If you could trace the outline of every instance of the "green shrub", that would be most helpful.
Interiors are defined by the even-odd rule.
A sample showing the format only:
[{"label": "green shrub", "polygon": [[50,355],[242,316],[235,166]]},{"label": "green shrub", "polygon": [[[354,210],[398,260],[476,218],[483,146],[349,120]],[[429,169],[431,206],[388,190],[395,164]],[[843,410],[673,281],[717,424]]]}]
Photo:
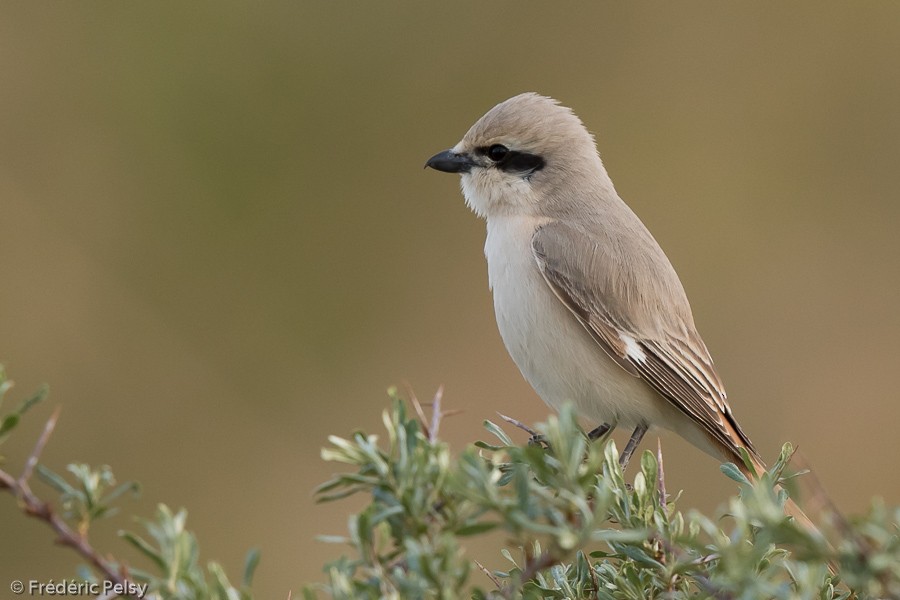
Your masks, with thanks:
[{"label": "green shrub", "polygon": [[[332,501],[362,493],[371,500],[359,514],[351,515],[347,536],[322,538],[349,546],[350,554],[325,566],[327,582],[303,588],[304,598],[367,599],[371,598],[424,599],[646,599],[650,598],[787,599],[900,598],[900,509],[874,502],[868,514],[848,521],[835,513],[830,516],[838,539],[832,542],[783,516],[785,472],[793,449],[786,443],[772,468],[755,481],[748,481],[733,464],[722,465],[723,472],[740,484],[740,494],[728,502],[727,514],[711,518],[694,511],[681,512],[666,491],[661,453],[644,452],[627,480],[612,440],[590,441],[580,428],[570,407],[549,418],[527,445],[516,445],[496,423],[484,422],[494,443],[477,442],[457,455],[437,436],[441,415],[439,397],[428,420],[415,400],[416,418],[394,392],[392,408],[384,413],[385,439],[358,431],[348,439],[332,436],[321,457],[352,467],[316,489],[319,501]],[[53,414],[18,477],[0,468],[0,487],[17,497],[24,514],[47,521],[60,542],[71,547],[87,562],[78,573],[83,582],[147,586],[145,599],[252,600],[251,581],[259,556],[254,550],[248,554],[241,585],[235,587],[217,562],[201,563],[197,540],[186,527],[186,512],[160,505],[153,519],[141,521],[145,533],[122,532],[120,536],[143,554],[147,565],[127,567],[91,546],[88,534],[94,522],[115,512],[114,501],[138,490],[134,483],[117,484],[110,468],[71,464],[65,477],[37,464],[55,424],[59,412]],[[466,541],[492,531],[502,531],[509,546],[498,550],[497,567],[488,569],[465,554]],[[0,418],[0,445],[10,435],[27,411],[47,394],[43,389]],[[29,486],[34,472],[59,494],[52,502],[39,499]],[[0,407],[11,385],[0,366]],[[139,591],[126,587],[123,595],[137,597]]]}]

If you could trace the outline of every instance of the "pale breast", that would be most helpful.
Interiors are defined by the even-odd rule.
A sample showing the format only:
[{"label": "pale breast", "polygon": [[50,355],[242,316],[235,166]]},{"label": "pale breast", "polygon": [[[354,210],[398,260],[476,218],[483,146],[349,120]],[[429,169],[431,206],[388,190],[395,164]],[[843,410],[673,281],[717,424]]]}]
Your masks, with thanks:
[{"label": "pale breast", "polygon": [[602,422],[617,422],[631,424],[641,421],[658,422],[659,400],[643,381],[631,375],[610,359],[577,320],[556,297],[545,282],[534,259],[531,247],[533,231],[548,220],[524,216],[489,218],[485,250],[498,328],[508,351],[525,378],[548,405],[557,407],[566,400],[573,400],[581,414],[595,424]]}]

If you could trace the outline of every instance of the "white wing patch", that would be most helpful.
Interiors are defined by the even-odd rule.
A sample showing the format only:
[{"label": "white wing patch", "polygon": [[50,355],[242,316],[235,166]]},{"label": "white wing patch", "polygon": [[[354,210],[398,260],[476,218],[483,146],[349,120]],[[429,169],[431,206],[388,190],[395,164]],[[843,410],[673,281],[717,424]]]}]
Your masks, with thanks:
[{"label": "white wing patch", "polygon": [[633,360],[642,363],[646,361],[647,357],[643,350],[633,337],[623,332],[619,332],[619,337],[625,345],[625,351],[627,356]]}]

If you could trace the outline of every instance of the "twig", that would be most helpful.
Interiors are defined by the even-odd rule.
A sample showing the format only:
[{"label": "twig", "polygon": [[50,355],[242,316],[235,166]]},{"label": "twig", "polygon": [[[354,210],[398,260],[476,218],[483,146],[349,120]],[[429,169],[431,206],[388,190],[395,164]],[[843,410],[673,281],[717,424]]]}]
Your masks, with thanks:
[{"label": "twig", "polygon": [[596,571],[594,567],[589,565],[589,571],[590,571],[593,588],[593,597],[595,600],[599,600],[599,593],[600,585],[598,580]]},{"label": "twig", "polygon": [[483,565],[477,560],[473,559],[478,568],[494,583],[498,590],[502,590],[503,586],[502,582],[491,572]]},{"label": "twig", "polygon": [[61,409],[57,408],[48,420],[31,454],[27,460],[20,477],[16,478],[0,468],[0,489],[8,489],[19,501],[24,513],[47,522],[57,535],[56,543],[72,548],[101,572],[106,579],[127,588],[127,572],[124,566],[118,566],[101,556],[91,545],[85,537],[73,531],[60,515],[53,511],[50,505],[37,497],[32,491],[28,482],[36,466],[40,456],[54,429]]},{"label": "twig", "polygon": [[433,443],[437,441],[441,420],[443,416],[441,409],[441,402],[444,390],[443,384],[441,384],[435,393],[432,403],[432,415],[431,426],[429,436],[429,440]]},{"label": "twig", "polygon": [[17,484],[16,479],[4,471],[0,469],[0,489],[17,490]]},{"label": "twig", "polygon": [[510,417],[498,412],[498,416],[507,422],[529,433],[533,437],[538,437],[540,434],[523,423],[514,418]]},{"label": "twig", "polygon": [[665,483],[665,479],[663,457],[661,447],[661,442],[660,438],[657,438],[657,450],[658,472],[658,476],[657,483],[660,502],[663,507],[666,507],[667,503],[667,496]]},{"label": "twig", "polygon": [[58,405],[46,423],[43,430],[26,462],[24,469],[18,479],[17,483],[19,487],[30,492],[29,481],[38,462],[39,458],[51,435],[56,425],[62,407]]},{"label": "twig", "polygon": [[419,422],[429,440],[431,440],[432,434],[428,424],[428,420],[424,412],[422,405],[409,382],[405,381],[404,380],[403,385],[409,397],[415,411],[416,411]]},{"label": "twig", "polygon": [[423,406],[408,382],[404,382],[404,386],[417,415],[420,424],[427,438],[433,443],[437,441],[441,422],[443,418],[453,416],[462,412],[461,410],[442,411],[442,399],[444,391],[444,385],[440,385],[434,396],[430,405],[432,412],[432,416],[430,420],[426,417]]}]

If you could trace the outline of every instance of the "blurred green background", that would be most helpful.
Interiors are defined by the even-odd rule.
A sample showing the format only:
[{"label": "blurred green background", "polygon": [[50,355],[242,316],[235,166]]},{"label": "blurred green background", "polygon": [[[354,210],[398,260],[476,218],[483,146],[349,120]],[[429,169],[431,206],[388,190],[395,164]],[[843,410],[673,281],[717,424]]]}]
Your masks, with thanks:
[{"label": "blurred green background", "polygon": [[[52,396],[3,449],[17,469],[54,404],[63,404],[62,418],[44,460],[57,470],[70,460],[110,464],[121,478],[140,479],[146,491],[124,511],[150,516],[157,501],[187,507],[205,559],[220,559],[237,579],[247,547],[263,550],[256,586],[260,598],[283,598],[320,574],[321,565],[344,549],[315,542],[318,533],[342,533],[353,502],[315,507],[310,491],[334,470],[317,456],[327,434],[379,429],[388,385],[408,381],[423,398],[445,383],[445,407],[465,410],[443,424],[443,434],[457,447],[484,436],[479,424],[498,410],[532,423],[549,412],[515,370],[496,332],[482,251],[484,227],[464,206],[456,178],[421,169],[427,157],[456,143],[472,122],[495,103],[527,89],[551,95],[574,108],[595,135],[617,188],[659,240],[683,278],[699,325],[726,383],[735,412],[767,458],[785,441],[795,442],[841,509],[859,513],[876,494],[898,503],[900,316],[900,3],[529,3],[167,2],[163,3],[17,3],[0,8],[0,353],[23,395],[47,380]],[[0,496],[0,580],[71,577],[78,558],[53,544],[49,528],[20,516],[11,496]],[[669,435],[663,435],[669,489],[685,489],[682,506],[712,510],[735,490],[713,461]],[[123,515],[97,528],[97,545],[119,554],[116,529],[136,526]],[[489,566],[501,566],[495,549],[475,547],[473,554]]]}]

